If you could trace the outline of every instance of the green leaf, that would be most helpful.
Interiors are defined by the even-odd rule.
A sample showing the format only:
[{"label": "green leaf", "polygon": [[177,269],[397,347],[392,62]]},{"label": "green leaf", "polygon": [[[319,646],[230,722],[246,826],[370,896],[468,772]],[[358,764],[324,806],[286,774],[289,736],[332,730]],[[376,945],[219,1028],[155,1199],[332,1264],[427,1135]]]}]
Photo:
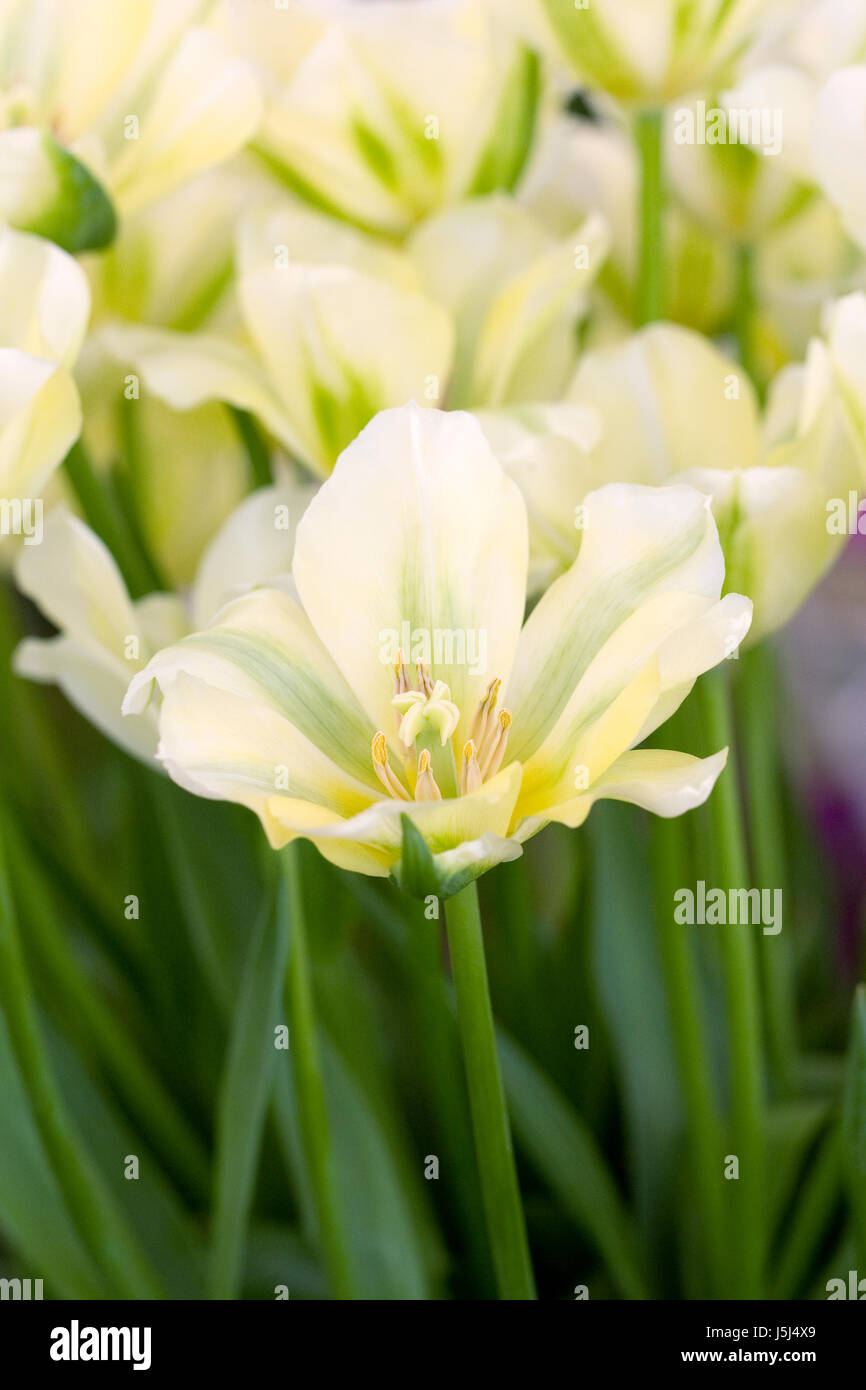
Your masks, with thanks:
[{"label": "green leaf", "polygon": [[4,1019],[0,1013],[0,1094],[2,1098],[2,1122],[0,1126],[0,1232],[21,1258],[20,1277],[44,1278],[46,1291],[64,1299],[108,1298],[110,1293],[73,1227],[37,1131],[10,1043]]},{"label": "green leaf", "polygon": [[509,1109],[516,1141],[551,1188],[567,1216],[591,1240],[603,1258],[611,1276],[626,1299],[646,1299],[649,1295],[639,1261],[635,1229],[592,1134],[539,1068],[519,1046],[498,1029],[497,1039]]},{"label": "green leaf", "polygon": [[628,1149],[631,1158],[639,1217],[648,1241],[662,1243],[673,1219],[677,1196],[677,1175],[683,1140],[683,1115],[660,959],[651,916],[652,899],[645,843],[641,843],[639,818],[631,808],[607,802],[595,808],[586,829],[592,849],[592,935],[596,985],[603,1017],[611,1038],[624,1101]]},{"label": "green leaf", "polygon": [[281,883],[278,891],[276,912],[269,902],[255,927],[240,984],[218,1104],[214,1207],[209,1266],[210,1297],[218,1299],[235,1299],[241,1280],[246,1227],[251,1206],[259,1152],[275,1062],[274,1027],[277,1021],[288,950],[289,916],[285,902],[286,887]]}]

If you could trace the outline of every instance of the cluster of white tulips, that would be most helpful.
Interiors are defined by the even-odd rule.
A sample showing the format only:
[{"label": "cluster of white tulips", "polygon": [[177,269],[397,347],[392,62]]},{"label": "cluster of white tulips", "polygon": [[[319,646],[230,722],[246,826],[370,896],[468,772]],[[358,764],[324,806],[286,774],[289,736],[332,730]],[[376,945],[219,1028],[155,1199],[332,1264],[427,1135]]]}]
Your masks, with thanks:
[{"label": "cluster of white tulips", "polygon": [[[844,549],[866,480],[866,9],[860,0],[133,0],[0,0],[0,560],[7,581],[42,614],[13,651],[16,676],[53,685],[112,742],[195,795],[251,808],[275,851],[304,838],[337,868],[386,879],[425,902],[445,901],[493,1259],[503,1296],[531,1296],[533,1283],[504,1114],[489,1116],[498,1074],[491,1035],[478,1044],[475,879],[509,860],[551,822],[576,830],[602,798],[671,818],[727,795],[718,825],[742,835],[725,686],[741,655],[787,624]],[[707,746],[686,753],[682,717],[664,729],[695,686],[713,681]],[[753,973],[732,955],[726,966],[731,1028],[749,1029]],[[743,1163],[756,1162],[759,1116],[733,1101]],[[732,1220],[747,1231],[762,1198],[753,1172]],[[760,1288],[761,1251],[745,1262],[744,1289]]]}]

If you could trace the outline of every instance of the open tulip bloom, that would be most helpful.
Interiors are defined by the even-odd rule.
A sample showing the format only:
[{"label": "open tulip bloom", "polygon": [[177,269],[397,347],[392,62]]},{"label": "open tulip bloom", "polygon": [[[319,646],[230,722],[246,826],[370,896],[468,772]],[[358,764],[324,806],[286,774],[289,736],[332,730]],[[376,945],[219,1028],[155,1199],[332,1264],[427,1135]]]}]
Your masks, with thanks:
[{"label": "open tulip bloom", "polygon": [[[570,569],[545,594],[524,624],[529,536],[525,503],[496,460],[472,416],[410,407],[380,413],[343,454],[298,525],[293,568],[297,594],[263,587],[224,607],[209,627],[160,651],[132,681],[123,708],[132,717],[148,708],[157,685],[162,696],[159,756],[173,778],[199,795],[238,801],[256,811],[274,847],[305,836],[331,861],[369,875],[394,874],[414,892],[451,895],[494,863],[519,856],[523,842],[550,821],[578,827],[602,796],[631,801],[661,815],[675,816],[704,801],[724,765],[726,749],[706,759],[637,746],[675,711],[699,675],[734,653],[750,622],[751,603],[737,594],[720,599],[725,567],[708,501],[695,489],[609,486],[589,496],[580,552]],[[428,851],[419,866],[405,854],[407,820]]]}]

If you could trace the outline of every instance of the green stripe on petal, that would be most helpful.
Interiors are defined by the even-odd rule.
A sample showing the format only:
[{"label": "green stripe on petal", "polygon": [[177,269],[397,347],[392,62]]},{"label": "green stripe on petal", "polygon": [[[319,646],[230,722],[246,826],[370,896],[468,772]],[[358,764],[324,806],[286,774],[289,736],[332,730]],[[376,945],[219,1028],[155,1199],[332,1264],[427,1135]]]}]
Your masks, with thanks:
[{"label": "green stripe on petal", "polygon": [[[226,606],[213,626],[159,652],[143,673],[132,682],[124,708],[135,712],[150,680],[157,679],[165,696],[181,674],[194,678],[209,690],[226,692],[271,710],[343,772],[344,780],[382,794],[372,769],[371,742],[374,731],[354,696],[316,636],[305,614],[291,594],[275,589],[257,589]],[[201,701],[206,714],[205,694]]]},{"label": "green stripe on petal", "polygon": [[719,596],[724,576],[724,562],[707,499],[690,487],[652,488],[613,483],[587,496],[584,505],[584,527],[580,554],[569,570],[548,590],[531,615],[521,635],[513,677],[505,699],[515,717],[510,752],[525,761],[547,737],[567,707],[585,672],[620,627],[654,596],[681,591],[714,599]]},{"label": "green stripe on petal", "polygon": [[427,655],[434,677],[445,681],[462,717],[456,738],[467,737],[468,724],[490,680],[509,674],[524,609],[528,545],[525,507],[515,486],[504,475],[474,418],[458,412],[444,413],[412,406],[380,413],[338,460],[333,476],[321,487],[298,526],[293,574],[305,608],[319,636],[376,727],[390,735],[394,727],[392,664],[400,647],[408,664]]}]

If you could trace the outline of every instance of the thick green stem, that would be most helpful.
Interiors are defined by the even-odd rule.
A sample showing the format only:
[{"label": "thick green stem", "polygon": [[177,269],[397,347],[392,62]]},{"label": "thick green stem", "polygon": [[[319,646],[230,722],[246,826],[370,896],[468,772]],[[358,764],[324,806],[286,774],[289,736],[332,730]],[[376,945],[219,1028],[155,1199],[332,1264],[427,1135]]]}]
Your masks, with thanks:
[{"label": "thick green stem", "polygon": [[477,1159],[493,1260],[501,1298],[519,1300],[534,1299],[535,1290],[494,1030],[476,884],[472,883],[446,902],[446,925],[457,1001],[459,1025],[468,1086]]},{"label": "thick green stem", "polygon": [[[732,1141],[732,1152],[739,1161],[734,1193],[736,1278],[735,1297],[750,1299],[761,1297],[765,1255],[764,1084],[762,1036],[756,952],[748,923],[730,924],[719,928],[720,957],[725,984]],[[730,748],[729,761],[708,803],[720,878],[718,885],[729,899],[730,890],[749,888],[747,855],[737,785],[737,762],[726,669],[717,670],[702,677],[696,689],[708,749]]]},{"label": "thick green stem", "polygon": [[350,1266],[341,1223],[327,1108],[317,1037],[310,964],[307,946],[305,916],[298,860],[298,844],[292,844],[283,852],[282,862],[288,890],[291,935],[286,994],[287,1009],[290,1022],[290,1045],[302,1136],[309,1173],[323,1257],[329,1276],[334,1297],[343,1300],[353,1297]]},{"label": "thick green stem", "polygon": [[722,1125],[713,1080],[709,1043],[702,1013],[700,983],[686,927],[674,921],[674,893],[689,880],[688,852],[681,820],[652,819],[652,856],[656,906],[656,927],[664,972],[672,1032],[686,1111],[688,1135],[708,1266],[711,1297],[723,1297],[726,1289],[727,1249],[721,1181],[724,1150]]},{"label": "thick green stem", "polygon": [[[775,675],[772,653],[765,641],[742,659],[742,699],[737,703],[743,737],[743,766],[754,875],[758,888],[780,891],[783,903],[787,897],[787,889],[781,783],[776,734]],[[794,1091],[798,1057],[791,937],[783,930],[776,934],[760,934],[761,971],[765,1002],[768,1054],[771,1075],[779,1095],[790,1095]]]},{"label": "thick green stem", "polygon": [[648,110],[636,114],[635,131],[640,167],[639,230],[640,234],[636,312],[637,322],[642,325],[665,318],[664,214],[665,202],[663,146],[664,116],[661,110]]}]

